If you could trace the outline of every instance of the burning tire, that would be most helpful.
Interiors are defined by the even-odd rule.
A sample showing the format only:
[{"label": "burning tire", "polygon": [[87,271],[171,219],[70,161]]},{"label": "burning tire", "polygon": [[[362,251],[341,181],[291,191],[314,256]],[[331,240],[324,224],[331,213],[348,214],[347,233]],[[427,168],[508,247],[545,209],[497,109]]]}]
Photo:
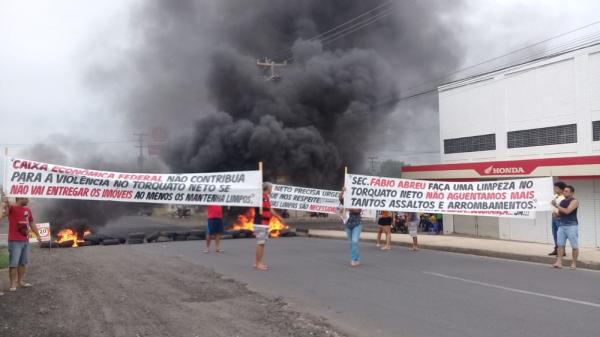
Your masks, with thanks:
[{"label": "burning tire", "polygon": [[280,237],[293,237],[297,236],[295,232],[287,230],[285,230],[280,233]]},{"label": "burning tire", "polygon": [[108,240],[103,240],[102,245],[106,245],[104,246],[111,245],[118,245],[120,244],[120,240],[118,239],[106,239]]},{"label": "burning tire", "polygon": [[88,236],[84,238],[85,243],[86,242],[89,242],[91,246],[92,245],[97,245],[101,243],[102,241],[101,239],[94,237],[93,237]]},{"label": "burning tire", "polygon": [[241,229],[243,230],[239,230],[239,237],[242,238],[250,238],[254,237],[254,235],[253,231],[245,229]]},{"label": "burning tire", "polygon": [[88,246],[92,246],[101,244],[101,241],[94,241],[88,240],[84,240],[84,242],[86,242]]},{"label": "burning tire", "polygon": [[69,248],[73,246],[74,242],[73,240],[67,240],[69,241],[65,241],[58,243],[58,247],[63,248]]},{"label": "burning tire", "polygon": [[149,235],[146,239],[147,242],[150,243],[154,242],[159,238],[160,234],[159,232],[153,232],[153,233]]},{"label": "burning tire", "polygon": [[87,241],[94,242],[97,244],[101,243],[104,240],[109,238],[105,235],[96,234],[92,234],[84,237],[84,240]]},{"label": "burning tire", "polygon": [[240,238],[241,234],[242,233],[238,230],[229,230],[231,231],[227,231],[223,234],[227,235],[231,235],[234,239]]}]

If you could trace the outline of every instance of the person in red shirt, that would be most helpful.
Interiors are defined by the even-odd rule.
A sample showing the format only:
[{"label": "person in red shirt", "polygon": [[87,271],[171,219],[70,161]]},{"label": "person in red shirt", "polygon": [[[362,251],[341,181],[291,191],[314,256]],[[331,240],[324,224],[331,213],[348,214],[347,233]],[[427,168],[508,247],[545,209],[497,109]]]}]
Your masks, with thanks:
[{"label": "person in red shirt", "polygon": [[272,216],[276,217],[281,220],[281,217],[271,208],[270,197],[273,185],[269,182],[265,182],[263,185],[263,191],[262,214],[260,213],[260,209],[258,206],[255,210],[254,229],[254,233],[257,239],[256,258],[254,267],[261,271],[267,270],[268,266],[263,263],[264,247],[269,235],[269,224]]},{"label": "person in red shirt", "polygon": [[208,222],[207,226],[206,243],[206,248],[203,252],[208,253],[210,249],[211,238],[214,238],[215,242],[216,252],[219,253],[223,251],[220,248],[220,244],[221,236],[224,231],[224,227],[222,217],[222,207],[218,205],[209,205],[207,208],[207,214]]},{"label": "person in red shirt", "polygon": [[16,204],[10,205],[7,198],[3,200],[3,216],[8,216],[9,224],[8,242],[9,248],[9,263],[10,291],[16,291],[18,287],[31,287],[32,285],[24,281],[26,266],[28,262],[29,248],[29,238],[28,236],[30,229],[36,236],[39,243],[41,240],[36,225],[34,224],[31,210],[27,206],[30,199],[24,198],[16,198]]}]

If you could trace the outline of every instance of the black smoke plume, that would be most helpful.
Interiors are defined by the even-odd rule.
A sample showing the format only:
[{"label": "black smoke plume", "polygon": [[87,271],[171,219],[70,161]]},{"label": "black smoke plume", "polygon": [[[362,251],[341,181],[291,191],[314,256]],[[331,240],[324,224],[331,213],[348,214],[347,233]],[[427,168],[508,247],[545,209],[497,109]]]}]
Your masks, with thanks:
[{"label": "black smoke plume", "polygon": [[[385,148],[389,144],[379,144],[382,128],[395,108],[394,102],[401,95],[399,88],[412,85],[455,69],[462,57],[457,37],[461,4],[457,1],[393,1],[389,7],[381,0],[197,0],[147,1],[135,8],[132,23],[136,42],[122,55],[124,61],[113,65],[99,63],[87,76],[92,86],[107,87],[118,86],[119,98],[129,123],[138,127],[162,126],[171,130],[171,145],[162,157],[173,171],[196,172],[255,169],[258,161],[264,161],[267,178],[284,178],[290,183],[326,187],[339,187],[344,164],[356,173],[363,167],[365,148]],[[381,20],[332,40],[310,39],[380,5],[380,9],[370,14],[387,13]],[[280,68],[281,80],[277,82],[265,81],[255,59],[271,56],[276,62],[289,61],[287,66]],[[437,124],[432,115],[431,120],[416,119],[433,126]],[[407,116],[406,123],[415,120]]]}]

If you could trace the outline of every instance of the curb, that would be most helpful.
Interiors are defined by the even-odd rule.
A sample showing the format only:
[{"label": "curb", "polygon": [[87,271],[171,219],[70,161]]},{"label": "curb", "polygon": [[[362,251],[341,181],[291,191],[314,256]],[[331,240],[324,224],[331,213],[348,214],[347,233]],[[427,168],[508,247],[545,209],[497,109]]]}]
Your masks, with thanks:
[{"label": "curb", "polygon": [[[551,264],[555,262],[555,258],[548,256],[541,256],[491,251],[487,250],[456,247],[423,244],[419,243],[419,249],[423,249],[441,251],[479,256],[491,257],[496,258],[545,264]],[[600,263],[587,261],[577,261],[577,268],[595,270],[600,270]],[[308,237],[338,240],[346,241],[346,238],[323,235],[317,235],[308,233]],[[398,246],[411,247],[413,244],[402,242],[392,242],[391,245]],[[568,266],[572,260],[566,257],[563,260],[563,265]],[[361,239],[362,242],[377,242],[373,239]]]}]

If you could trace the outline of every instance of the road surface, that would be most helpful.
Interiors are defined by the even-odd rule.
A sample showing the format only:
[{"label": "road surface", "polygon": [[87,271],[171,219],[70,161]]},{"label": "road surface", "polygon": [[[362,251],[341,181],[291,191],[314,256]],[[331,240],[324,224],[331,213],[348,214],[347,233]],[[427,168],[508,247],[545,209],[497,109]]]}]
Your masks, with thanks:
[{"label": "road surface", "polygon": [[409,252],[406,248],[398,247],[388,252],[378,250],[371,244],[362,245],[363,265],[359,268],[349,268],[346,242],[337,240],[298,238],[283,238],[270,241],[266,249],[266,261],[272,269],[267,272],[259,272],[251,268],[254,244],[252,239],[229,240],[224,242],[225,252],[220,255],[200,253],[203,242],[176,242],[168,244],[148,244],[131,248],[149,255],[178,257],[197,265],[211,267],[217,272],[247,283],[251,289],[277,296],[282,296],[299,310],[323,316],[331,323],[349,334],[358,336],[461,337],[583,336],[598,337],[600,329],[600,272],[580,270],[554,270],[544,265],[433,251]]}]

